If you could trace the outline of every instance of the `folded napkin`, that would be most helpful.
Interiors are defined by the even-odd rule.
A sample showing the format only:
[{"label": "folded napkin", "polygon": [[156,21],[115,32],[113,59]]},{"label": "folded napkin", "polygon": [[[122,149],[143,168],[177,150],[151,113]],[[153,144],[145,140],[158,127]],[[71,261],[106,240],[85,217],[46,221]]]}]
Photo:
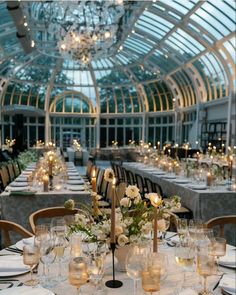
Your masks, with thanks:
[{"label": "folded napkin", "polygon": [[10,196],[33,196],[37,193],[34,191],[11,191],[10,194]]},{"label": "folded napkin", "polygon": [[235,276],[231,275],[233,276],[228,275],[224,275],[220,282],[219,287],[226,291],[227,292],[229,292],[231,294],[236,294],[236,280]]},{"label": "folded napkin", "polygon": [[227,251],[226,255],[222,257],[220,257],[219,262],[219,264],[223,266],[226,265],[224,266],[236,267],[236,251],[234,250],[229,251],[231,250]]},{"label": "folded napkin", "polygon": [[206,190],[207,188],[207,186],[205,185],[199,185],[201,184],[197,185],[198,184],[194,185],[191,185],[187,186],[191,189],[196,190]]},{"label": "folded napkin", "polygon": [[0,291],[0,294],[3,295],[39,295],[53,295],[54,293],[49,290],[46,289],[38,286],[34,287],[24,286],[20,287],[16,287],[8,288],[4,290]]},{"label": "folded napkin", "polygon": [[10,272],[17,273],[21,273],[29,271],[29,266],[25,265],[23,262],[23,256],[15,255],[11,256],[1,256],[0,259],[0,275],[1,277],[1,273],[12,273]]}]

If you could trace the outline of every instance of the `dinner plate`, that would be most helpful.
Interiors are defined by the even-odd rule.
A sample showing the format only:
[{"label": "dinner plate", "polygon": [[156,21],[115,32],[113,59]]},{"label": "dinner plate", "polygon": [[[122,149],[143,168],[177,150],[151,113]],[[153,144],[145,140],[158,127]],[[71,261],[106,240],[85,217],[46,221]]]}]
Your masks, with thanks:
[{"label": "dinner plate", "polygon": [[184,184],[189,183],[189,180],[184,178],[182,178],[174,180],[175,183],[180,184]]},{"label": "dinner plate", "polygon": [[18,191],[27,191],[29,187],[27,186],[21,187],[17,187],[9,186],[7,187],[8,191],[15,191],[13,192]]},{"label": "dinner plate", "polygon": [[207,186],[205,185],[190,185],[188,186],[190,189],[197,190],[206,190],[207,188]]},{"label": "dinner plate", "polygon": [[176,179],[176,176],[174,175],[170,175],[166,174],[168,175],[163,175],[162,178],[169,179]]},{"label": "dinner plate", "polygon": [[70,176],[69,175],[69,180],[81,180],[81,177],[77,175],[78,176],[72,176],[74,175]]},{"label": "dinner plate", "polygon": [[51,291],[47,289],[37,286],[35,287],[23,286],[21,287],[14,287],[5,289],[0,291],[0,294],[3,295],[39,295],[51,295],[55,294]]},{"label": "dinner plate", "polygon": [[234,274],[228,274],[223,276],[220,282],[219,287],[226,292],[231,295],[236,295],[236,279]]},{"label": "dinner plate", "polygon": [[30,269],[29,266],[28,266],[23,263],[23,256],[21,255],[8,255],[6,256],[0,256],[0,277],[16,276],[17,275],[23,274],[29,272]]},{"label": "dinner plate", "polygon": [[78,180],[74,180],[72,179],[71,181],[71,179],[67,181],[67,184],[74,185],[83,185],[84,183],[84,181],[79,179]]},{"label": "dinner plate", "polygon": [[67,189],[73,191],[84,191],[85,190],[83,185],[79,186],[81,185],[70,185],[72,186],[67,186]]},{"label": "dinner plate", "polygon": [[164,175],[167,174],[163,171],[155,171],[154,175]]},{"label": "dinner plate", "polygon": [[34,237],[29,237],[31,238],[26,238],[18,241],[15,245],[16,248],[23,251],[23,247],[28,244],[29,244],[33,245],[34,241]]},{"label": "dinner plate", "polygon": [[230,251],[231,250],[227,251],[226,255],[222,257],[220,257],[219,261],[219,265],[224,266],[230,268],[236,268],[236,263],[235,258],[236,254],[236,250],[232,250]]},{"label": "dinner plate", "polygon": [[22,174],[24,176],[32,174],[32,171],[23,171]]},{"label": "dinner plate", "polygon": [[15,187],[24,187],[28,186],[28,182],[15,182],[15,181],[11,183],[10,186]]},{"label": "dinner plate", "polygon": [[26,182],[27,181],[27,177],[23,176],[21,176],[17,178],[16,177],[15,182]]},{"label": "dinner plate", "polygon": [[79,176],[78,172],[68,172],[68,176]]}]

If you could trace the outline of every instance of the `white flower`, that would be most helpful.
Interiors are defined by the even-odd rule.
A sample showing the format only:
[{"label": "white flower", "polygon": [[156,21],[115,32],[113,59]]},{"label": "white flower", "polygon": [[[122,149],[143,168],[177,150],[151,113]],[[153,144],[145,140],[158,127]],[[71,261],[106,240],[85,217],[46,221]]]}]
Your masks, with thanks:
[{"label": "white flower", "polygon": [[108,182],[112,182],[115,176],[113,169],[109,168],[105,170],[104,176],[104,180]]},{"label": "white flower", "polygon": [[116,226],[115,229],[115,235],[119,236],[120,235],[123,233],[123,229],[122,226]]},{"label": "white flower", "polygon": [[124,245],[127,244],[129,241],[129,239],[123,234],[122,234],[118,236],[117,242],[120,247],[126,246]]},{"label": "white flower", "polygon": [[87,221],[84,215],[78,213],[74,215],[74,219],[76,223],[77,222],[79,224],[84,225],[88,222]]},{"label": "white flower", "polygon": [[141,230],[143,234],[147,234],[151,232],[152,228],[152,223],[150,222],[148,222],[143,225],[142,226]]},{"label": "white flower", "polygon": [[142,199],[141,200],[141,196],[139,193],[136,198],[134,200],[134,204],[138,204]]},{"label": "white flower", "polygon": [[125,207],[130,207],[131,206],[131,202],[129,198],[125,197],[121,199],[120,202],[120,206]]},{"label": "white flower", "polygon": [[162,232],[166,230],[166,223],[164,219],[161,219],[157,221],[157,226],[158,230]]},{"label": "white flower", "polygon": [[134,199],[140,195],[139,192],[139,190],[137,186],[135,185],[129,185],[126,189],[126,193],[127,197],[131,198],[129,199]]},{"label": "white flower", "polygon": [[154,207],[158,207],[162,204],[162,200],[160,196],[156,193],[148,193],[150,194],[146,194],[146,198],[150,199],[151,203]]}]

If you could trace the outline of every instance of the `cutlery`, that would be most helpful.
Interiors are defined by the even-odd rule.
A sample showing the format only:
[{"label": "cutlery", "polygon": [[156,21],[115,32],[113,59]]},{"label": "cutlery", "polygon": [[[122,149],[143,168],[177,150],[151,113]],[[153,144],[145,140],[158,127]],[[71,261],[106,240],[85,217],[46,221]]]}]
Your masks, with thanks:
[{"label": "cutlery", "polygon": [[21,254],[23,254],[23,251],[19,249],[11,247],[9,247],[5,249],[7,251],[16,253]]},{"label": "cutlery", "polygon": [[17,256],[16,254],[0,254],[0,256],[12,256],[16,255]]},{"label": "cutlery", "polygon": [[212,290],[214,291],[218,286],[224,274],[224,272],[220,277],[218,281],[216,283]]},{"label": "cutlery", "polygon": [[168,240],[172,240],[170,239],[178,235],[178,233],[176,233],[171,236],[165,239]]}]

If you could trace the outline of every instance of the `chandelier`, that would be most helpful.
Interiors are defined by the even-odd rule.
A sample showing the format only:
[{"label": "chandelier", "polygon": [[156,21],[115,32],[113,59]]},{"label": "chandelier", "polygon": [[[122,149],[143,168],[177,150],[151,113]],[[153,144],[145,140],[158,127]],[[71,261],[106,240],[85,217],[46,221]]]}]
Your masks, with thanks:
[{"label": "chandelier", "polygon": [[56,42],[59,52],[62,56],[72,60],[76,60],[84,64],[88,64],[91,60],[111,55],[112,47],[118,40],[119,31],[125,11],[123,0],[108,0],[106,1],[99,0],[95,1],[41,1],[39,6],[35,10],[36,14],[34,16],[35,20],[40,21],[44,24],[45,28],[49,34],[51,34]]}]

